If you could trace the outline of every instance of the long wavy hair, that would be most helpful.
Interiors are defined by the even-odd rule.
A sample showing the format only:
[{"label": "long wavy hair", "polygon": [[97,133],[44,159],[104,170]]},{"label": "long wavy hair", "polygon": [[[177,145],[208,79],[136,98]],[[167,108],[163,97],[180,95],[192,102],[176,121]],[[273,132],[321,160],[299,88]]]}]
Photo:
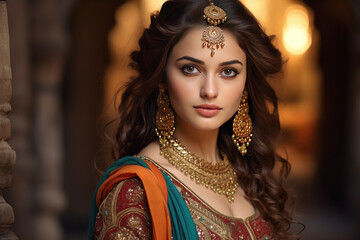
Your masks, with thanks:
[{"label": "long wavy hair", "polygon": [[[284,182],[290,171],[290,164],[276,153],[275,149],[277,136],[280,130],[278,111],[277,96],[267,80],[282,70],[283,61],[280,53],[272,43],[272,38],[265,34],[256,19],[243,4],[236,0],[213,0],[214,4],[224,9],[229,19],[219,27],[229,30],[236,37],[240,46],[247,55],[247,74],[246,89],[249,95],[250,114],[253,124],[253,136],[252,141],[245,156],[240,155],[231,138],[233,117],[219,128],[218,145],[220,151],[225,153],[237,172],[239,184],[244,190],[248,199],[253,205],[271,225],[274,239],[286,239],[290,236],[289,231],[292,221],[292,207],[290,195],[285,188]],[[157,139],[155,131],[156,125],[155,119],[157,108],[156,102],[159,84],[165,81],[165,68],[169,54],[174,46],[188,30],[196,26],[207,26],[202,17],[204,8],[209,4],[204,0],[170,0],[164,3],[160,11],[152,14],[150,27],[144,30],[143,34],[139,41],[139,50],[132,52],[130,66],[137,71],[138,75],[125,84],[118,111],[113,151],[114,158],[136,154],[143,148]],[[274,174],[274,167],[279,168],[278,174]]]}]

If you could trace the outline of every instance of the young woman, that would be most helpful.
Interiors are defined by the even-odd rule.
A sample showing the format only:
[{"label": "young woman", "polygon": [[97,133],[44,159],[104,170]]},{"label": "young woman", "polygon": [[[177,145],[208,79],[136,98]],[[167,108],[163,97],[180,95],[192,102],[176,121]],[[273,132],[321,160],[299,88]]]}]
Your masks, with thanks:
[{"label": "young woman", "polygon": [[[103,239],[287,239],[292,221],[287,192],[284,187],[284,181],[290,170],[289,163],[275,153],[276,139],[280,127],[278,115],[277,98],[267,79],[282,70],[282,55],[273,45],[270,37],[265,34],[252,14],[238,0],[169,0],[162,6],[161,11],[152,15],[150,27],[145,30],[139,42],[140,50],[131,53],[132,65],[139,75],[127,83],[119,109],[115,154],[120,157],[104,174],[96,191],[90,219],[89,238]],[[273,171],[275,166],[280,167],[277,177]]]}]

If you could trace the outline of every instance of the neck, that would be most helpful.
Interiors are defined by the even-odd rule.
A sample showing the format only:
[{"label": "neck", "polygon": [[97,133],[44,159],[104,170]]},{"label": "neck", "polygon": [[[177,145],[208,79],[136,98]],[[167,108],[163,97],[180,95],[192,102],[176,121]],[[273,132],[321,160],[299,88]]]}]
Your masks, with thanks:
[{"label": "neck", "polygon": [[217,141],[219,129],[211,130],[208,131],[204,130],[200,130],[189,127],[185,127],[180,124],[177,124],[175,134],[174,132],[174,137],[178,139],[183,145],[185,145],[188,150],[199,157],[200,157],[209,162],[213,163],[217,163],[221,161],[221,159],[217,145]]}]

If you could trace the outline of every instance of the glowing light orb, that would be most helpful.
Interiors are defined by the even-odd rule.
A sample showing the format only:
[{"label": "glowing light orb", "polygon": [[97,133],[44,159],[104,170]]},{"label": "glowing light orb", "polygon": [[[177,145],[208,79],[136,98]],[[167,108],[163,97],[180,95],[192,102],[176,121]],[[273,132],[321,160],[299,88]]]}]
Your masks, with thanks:
[{"label": "glowing light orb", "polygon": [[283,42],[286,50],[295,55],[300,55],[306,52],[310,46],[312,41],[311,30],[309,27],[309,17],[306,9],[302,6],[298,5],[294,5],[287,11],[286,22],[283,28]]}]

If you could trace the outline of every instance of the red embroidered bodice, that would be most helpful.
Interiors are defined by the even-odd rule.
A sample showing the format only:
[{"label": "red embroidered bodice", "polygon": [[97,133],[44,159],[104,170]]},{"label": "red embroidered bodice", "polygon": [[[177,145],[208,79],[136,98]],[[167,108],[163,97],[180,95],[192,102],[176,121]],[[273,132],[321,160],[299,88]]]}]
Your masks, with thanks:
[{"label": "red embroidered bodice", "polygon": [[[147,203],[145,191],[140,180],[136,178],[132,178],[119,182],[108,195],[101,205],[98,213],[94,230],[95,239],[107,240],[114,239],[151,239],[151,219]],[[271,239],[271,229],[269,224],[263,219],[258,211],[244,220],[237,218],[228,217],[216,211],[208,205],[194,193],[168,172],[159,167],[161,171],[165,172],[176,186],[187,205],[197,228],[200,240],[211,239],[216,239],[253,240],[257,239],[262,240]]]}]

